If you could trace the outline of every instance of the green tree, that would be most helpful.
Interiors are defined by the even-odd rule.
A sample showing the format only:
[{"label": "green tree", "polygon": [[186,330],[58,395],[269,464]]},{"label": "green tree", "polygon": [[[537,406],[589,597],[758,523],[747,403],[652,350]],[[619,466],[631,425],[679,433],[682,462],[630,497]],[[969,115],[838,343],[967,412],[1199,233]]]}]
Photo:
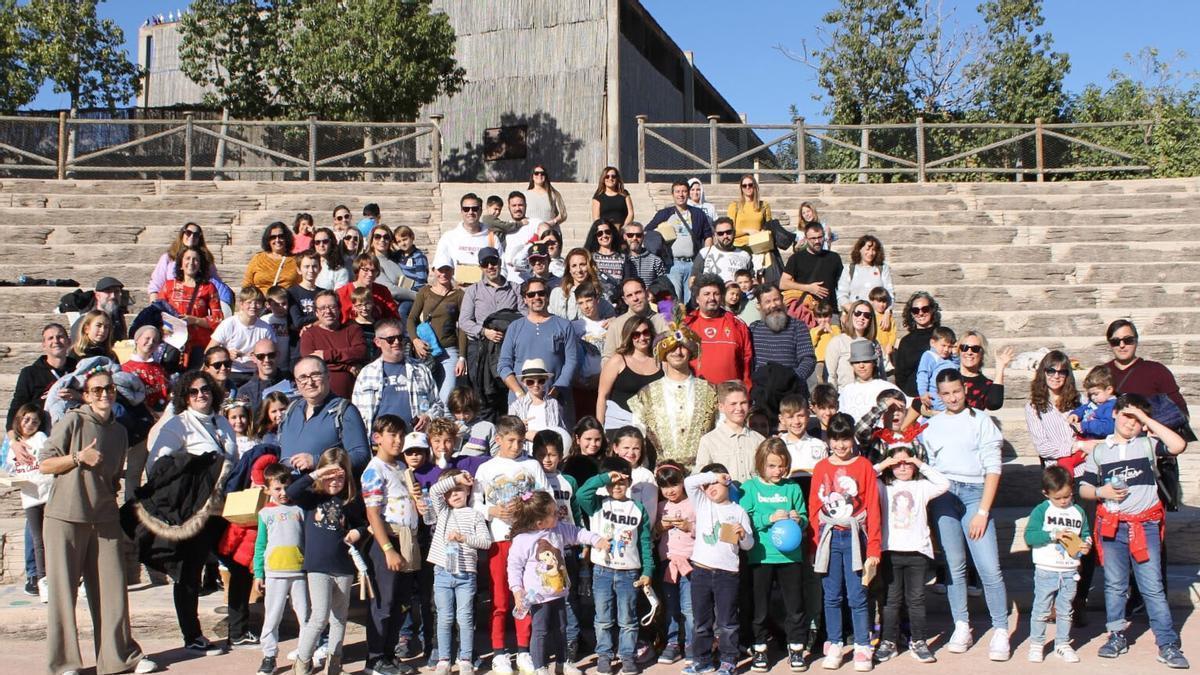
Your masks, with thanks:
[{"label": "green tree", "polygon": [[983,16],[989,47],[987,56],[972,67],[971,75],[983,83],[976,95],[976,115],[1008,123],[1030,123],[1040,117],[1048,121],[1059,119],[1066,100],[1062,80],[1071,68],[1067,53],[1054,52],[1052,35],[1047,31],[1040,30],[1044,22],[1041,0],[988,0],[977,8]]},{"label": "green tree", "polygon": [[337,0],[311,0],[303,5],[291,55],[291,66],[296,82],[297,103],[322,118],[355,121],[415,121],[421,107],[440,94],[456,94],[465,82],[465,72],[454,59],[455,34],[446,14],[431,12],[429,0],[356,0],[348,4]]},{"label": "green tree", "polygon": [[299,6],[292,0],[194,0],[181,25],[180,66],[185,75],[195,83],[210,90],[205,96],[205,103],[221,109],[233,117],[250,119],[274,116],[282,113],[293,90],[289,54],[290,37],[296,24],[295,15]]},{"label": "green tree", "polygon": [[0,110],[11,112],[29,103],[35,97],[39,82],[37,75],[25,60],[28,49],[28,43],[21,29],[21,16],[15,0],[0,0]]},{"label": "green tree", "polygon": [[98,0],[32,0],[20,10],[25,36],[28,41],[28,63],[40,82],[48,79],[53,82],[53,92],[69,95],[72,116],[80,108],[105,107],[111,109],[135,98],[139,90],[141,71],[137,65],[129,61],[123,46],[125,41],[124,32],[114,21],[97,17]]}]

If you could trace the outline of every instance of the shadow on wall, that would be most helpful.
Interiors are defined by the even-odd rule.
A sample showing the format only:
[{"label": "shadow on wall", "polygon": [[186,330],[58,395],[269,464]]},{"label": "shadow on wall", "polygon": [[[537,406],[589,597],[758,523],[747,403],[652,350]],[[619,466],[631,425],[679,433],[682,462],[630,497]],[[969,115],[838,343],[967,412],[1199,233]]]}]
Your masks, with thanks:
[{"label": "shadow on wall", "polygon": [[[555,118],[541,111],[531,115],[519,115],[511,112],[503,114],[498,127],[506,132],[503,140],[510,143],[517,134],[515,130],[524,127],[524,158],[511,158],[487,159],[489,151],[496,155],[498,149],[493,143],[485,143],[484,130],[480,130],[480,140],[444,153],[442,168],[443,180],[467,182],[480,181],[524,181],[528,179],[534,166],[540,164],[546,168],[552,181],[575,182],[578,174],[577,157],[585,141],[562,132]],[[509,154],[521,154],[518,148],[508,147]]]}]

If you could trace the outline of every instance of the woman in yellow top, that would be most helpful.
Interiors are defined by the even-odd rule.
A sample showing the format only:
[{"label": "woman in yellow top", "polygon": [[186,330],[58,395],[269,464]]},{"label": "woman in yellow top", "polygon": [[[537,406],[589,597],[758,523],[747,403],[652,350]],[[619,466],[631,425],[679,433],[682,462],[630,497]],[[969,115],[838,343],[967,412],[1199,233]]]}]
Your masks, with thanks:
[{"label": "woman in yellow top", "polygon": [[265,230],[261,242],[262,251],[253,256],[247,266],[242,283],[243,287],[253,285],[265,294],[271,287],[276,285],[288,288],[299,283],[300,277],[295,258],[291,254],[294,244],[294,236],[289,228],[282,222],[272,222]]},{"label": "woman in yellow top", "polygon": [[760,199],[759,186],[753,175],[747,174],[740,179],[740,199],[730,204],[726,214],[734,221],[735,229],[735,246],[746,246],[746,237],[751,233],[761,231],[767,222],[773,219],[769,204]]}]

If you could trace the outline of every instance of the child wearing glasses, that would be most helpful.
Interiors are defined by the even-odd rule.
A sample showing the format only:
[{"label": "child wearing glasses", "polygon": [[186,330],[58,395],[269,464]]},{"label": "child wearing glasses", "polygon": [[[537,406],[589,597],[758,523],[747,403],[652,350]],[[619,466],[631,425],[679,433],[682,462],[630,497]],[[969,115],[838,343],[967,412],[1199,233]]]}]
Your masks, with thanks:
[{"label": "child wearing glasses", "polygon": [[933,329],[929,341],[929,348],[922,356],[917,368],[916,381],[918,394],[927,409],[940,412],[945,410],[945,405],[938,395],[935,382],[938,374],[945,369],[958,369],[958,357],[955,353],[956,335],[949,327],[940,326]]}]

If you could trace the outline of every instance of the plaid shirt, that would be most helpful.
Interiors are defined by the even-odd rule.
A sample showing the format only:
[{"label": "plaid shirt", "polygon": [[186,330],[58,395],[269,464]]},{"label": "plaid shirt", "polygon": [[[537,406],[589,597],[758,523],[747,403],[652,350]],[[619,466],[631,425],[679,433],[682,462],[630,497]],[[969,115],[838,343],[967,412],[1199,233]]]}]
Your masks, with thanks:
[{"label": "plaid shirt", "polygon": [[[430,371],[426,366],[405,359],[404,363],[411,408],[414,418],[425,414],[431,418],[446,416],[447,412],[439,397],[438,388]],[[383,374],[383,360],[380,358],[364,366],[357,377],[352,396],[352,402],[361,414],[368,434],[370,434],[384,387]]]}]

